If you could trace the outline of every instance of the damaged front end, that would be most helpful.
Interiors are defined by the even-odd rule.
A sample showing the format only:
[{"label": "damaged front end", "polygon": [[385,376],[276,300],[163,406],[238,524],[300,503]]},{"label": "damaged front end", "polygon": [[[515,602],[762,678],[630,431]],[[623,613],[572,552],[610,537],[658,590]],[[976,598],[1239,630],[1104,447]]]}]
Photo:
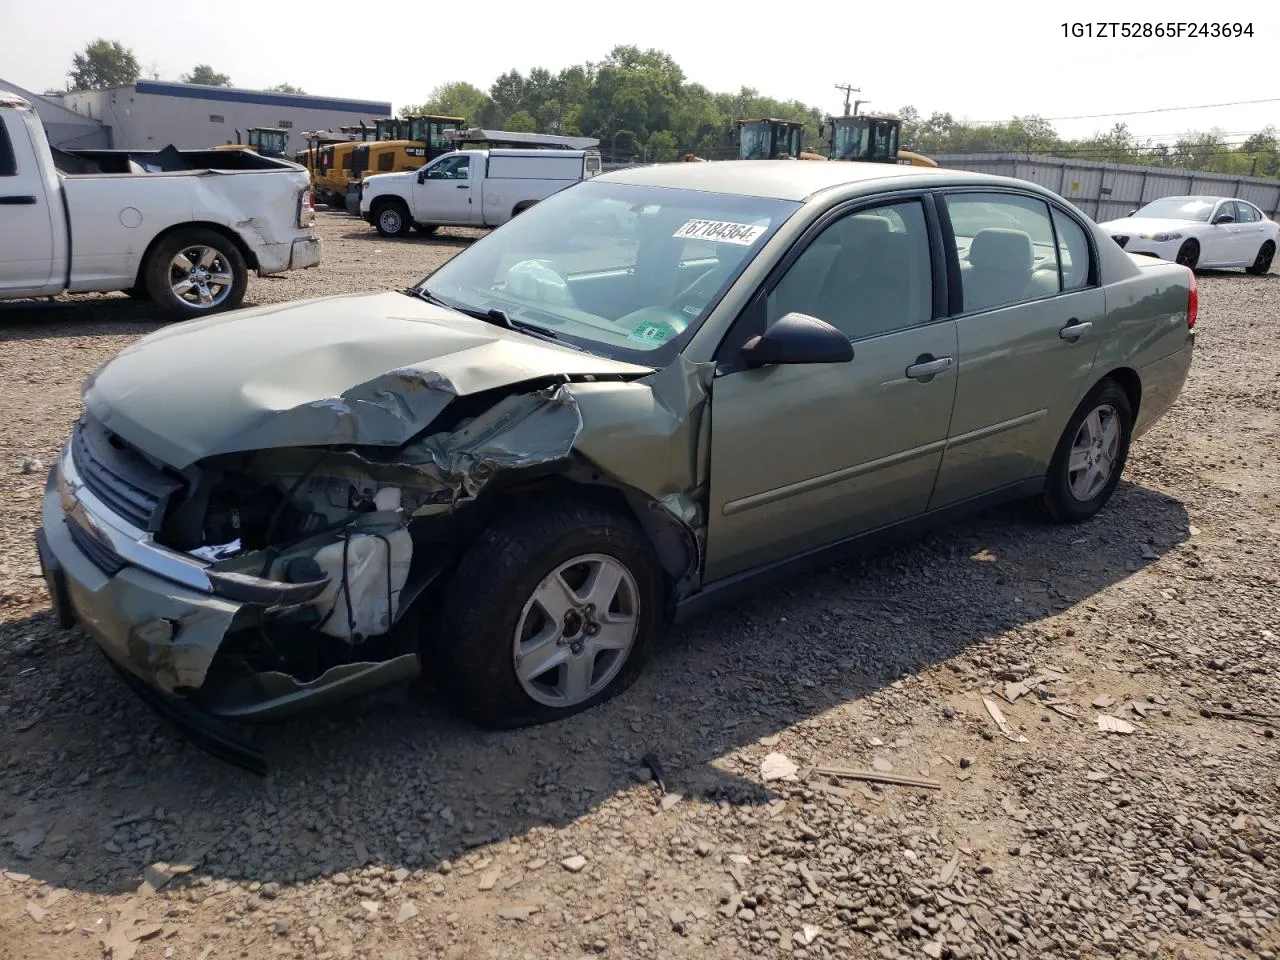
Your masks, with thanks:
[{"label": "damaged front end", "polygon": [[[680,360],[660,372],[563,374],[465,392],[444,374],[397,369],[331,397],[277,410],[176,468],[112,428],[112,408],[99,396],[86,395],[88,408],[51,473],[38,545],[60,621],[79,620],[139,693],[217,753],[257,770],[265,761],[223,721],[270,721],[415,678],[421,670],[419,649],[452,569],[497,511],[546,486],[608,488],[633,511],[670,578],[672,602],[696,588],[702,550],[708,369]],[[143,423],[134,421],[129,437],[147,437]]]}]

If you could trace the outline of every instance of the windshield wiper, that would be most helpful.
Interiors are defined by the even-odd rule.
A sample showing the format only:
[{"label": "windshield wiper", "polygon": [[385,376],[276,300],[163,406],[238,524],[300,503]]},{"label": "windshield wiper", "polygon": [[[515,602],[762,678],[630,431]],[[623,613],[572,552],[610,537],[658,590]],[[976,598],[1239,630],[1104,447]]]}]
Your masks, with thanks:
[{"label": "windshield wiper", "polygon": [[435,304],[473,318],[488,322],[506,329],[526,334],[580,352],[587,352],[584,348],[563,340],[555,333],[537,325],[514,320],[504,311],[496,308],[483,309],[470,307],[446,300],[424,288],[412,287],[405,292]]}]

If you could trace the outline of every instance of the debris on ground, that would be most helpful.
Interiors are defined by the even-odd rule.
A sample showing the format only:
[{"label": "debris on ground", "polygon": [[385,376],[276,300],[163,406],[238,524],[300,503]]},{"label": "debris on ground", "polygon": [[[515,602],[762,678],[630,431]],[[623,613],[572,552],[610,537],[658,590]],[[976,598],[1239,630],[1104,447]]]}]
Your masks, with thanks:
[{"label": "debris on ground", "polygon": [[765,783],[781,780],[795,780],[798,769],[797,765],[786,756],[780,753],[773,752],[766,755],[760,763],[760,774],[762,779]]},{"label": "debris on ground", "polygon": [[1021,743],[1029,743],[1028,738],[1021,734],[1015,733],[1006,720],[1002,711],[996,702],[987,697],[982,697],[983,703],[989,715],[996,725],[1001,735],[1012,742]]}]

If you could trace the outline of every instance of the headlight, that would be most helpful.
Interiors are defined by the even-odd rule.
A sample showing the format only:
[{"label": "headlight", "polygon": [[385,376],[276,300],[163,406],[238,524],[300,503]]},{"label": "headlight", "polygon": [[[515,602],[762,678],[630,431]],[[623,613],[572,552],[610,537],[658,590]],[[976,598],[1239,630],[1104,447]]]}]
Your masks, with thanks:
[{"label": "headlight", "polygon": [[1181,233],[1174,232],[1172,233],[1139,234],[1140,239],[1156,242],[1165,242],[1183,238]]}]

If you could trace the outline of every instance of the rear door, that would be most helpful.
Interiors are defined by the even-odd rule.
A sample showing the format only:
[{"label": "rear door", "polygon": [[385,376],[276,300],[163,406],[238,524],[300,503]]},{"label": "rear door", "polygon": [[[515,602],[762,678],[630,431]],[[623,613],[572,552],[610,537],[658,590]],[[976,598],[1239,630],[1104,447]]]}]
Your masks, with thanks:
[{"label": "rear door", "polygon": [[959,299],[950,305],[956,314],[959,364],[954,412],[931,509],[948,506],[1043,474],[1069,417],[1092,382],[1093,367],[1106,317],[1104,293],[1098,284],[1092,248],[1084,227],[1063,208],[1051,207],[1042,197],[1012,191],[983,190],[948,192],[939,208],[949,219],[952,275],[959,278]]},{"label": "rear door", "polygon": [[61,224],[61,218],[55,220],[53,204],[58,195],[49,191],[22,114],[15,109],[0,109],[0,297],[9,298],[43,294],[61,288],[61,277],[54,278],[55,224]]},{"label": "rear door", "polygon": [[731,345],[793,311],[820,318],[844,332],[853,343],[854,359],[845,363],[735,368],[733,351],[728,346],[712,390],[710,500],[706,577],[709,582],[923,514],[936,478],[949,423],[956,382],[956,323],[940,315],[941,247],[933,241],[925,202],[920,197],[867,204],[840,216],[811,238],[796,260],[752,302],[725,341]]},{"label": "rear door", "polygon": [[480,159],[469,154],[457,154],[443,157],[426,167],[423,182],[415,184],[413,192],[414,217],[417,222],[427,224],[463,225],[478,221],[480,208],[478,202],[473,202],[473,193],[479,193],[475,186],[483,172],[483,164],[475,161]]}]

